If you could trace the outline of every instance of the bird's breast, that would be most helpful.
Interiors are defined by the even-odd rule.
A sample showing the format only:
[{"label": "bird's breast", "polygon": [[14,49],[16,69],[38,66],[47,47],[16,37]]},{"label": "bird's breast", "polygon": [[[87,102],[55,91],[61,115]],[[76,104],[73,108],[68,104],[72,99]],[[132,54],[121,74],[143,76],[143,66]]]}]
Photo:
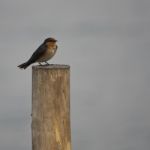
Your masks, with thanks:
[{"label": "bird's breast", "polygon": [[38,62],[43,62],[47,61],[53,57],[56,52],[57,48],[56,44],[55,46],[51,46],[47,47],[47,49],[43,55],[38,59]]}]

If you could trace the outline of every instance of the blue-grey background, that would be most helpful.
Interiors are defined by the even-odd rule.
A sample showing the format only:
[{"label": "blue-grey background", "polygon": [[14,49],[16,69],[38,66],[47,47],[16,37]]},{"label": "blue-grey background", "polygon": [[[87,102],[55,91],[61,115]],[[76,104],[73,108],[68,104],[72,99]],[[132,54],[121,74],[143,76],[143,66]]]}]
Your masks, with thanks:
[{"label": "blue-grey background", "polygon": [[31,66],[26,70],[18,70],[17,65],[27,60],[36,48],[42,43],[44,39],[50,36],[55,37],[58,41],[59,48],[56,55],[50,62],[53,63],[71,64],[71,114],[72,136],[73,150],[150,150],[150,53],[150,0],[76,0],[72,1],[66,0],[57,0],[53,1],[47,0],[0,0],[0,94],[0,150],[31,150],[31,128],[30,130],[31,119],[30,115],[31,111]]}]

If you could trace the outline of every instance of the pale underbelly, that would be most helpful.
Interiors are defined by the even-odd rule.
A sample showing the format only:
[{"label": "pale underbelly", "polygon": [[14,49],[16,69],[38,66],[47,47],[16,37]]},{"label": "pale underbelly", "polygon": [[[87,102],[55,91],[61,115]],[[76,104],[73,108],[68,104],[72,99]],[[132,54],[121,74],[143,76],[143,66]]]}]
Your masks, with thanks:
[{"label": "pale underbelly", "polygon": [[56,49],[52,49],[54,50],[48,50],[42,57],[37,60],[37,62],[45,62],[49,60],[55,55],[56,51]]}]

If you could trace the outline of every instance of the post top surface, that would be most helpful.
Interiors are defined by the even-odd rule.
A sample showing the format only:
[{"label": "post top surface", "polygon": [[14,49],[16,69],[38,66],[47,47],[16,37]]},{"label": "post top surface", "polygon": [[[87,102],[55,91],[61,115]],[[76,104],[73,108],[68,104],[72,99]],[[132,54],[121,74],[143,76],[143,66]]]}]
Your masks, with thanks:
[{"label": "post top surface", "polygon": [[68,69],[71,67],[69,65],[59,64],[52,64],[48,65],[43,65],[39,66],[41,65],[32,66],[32,69]]}]

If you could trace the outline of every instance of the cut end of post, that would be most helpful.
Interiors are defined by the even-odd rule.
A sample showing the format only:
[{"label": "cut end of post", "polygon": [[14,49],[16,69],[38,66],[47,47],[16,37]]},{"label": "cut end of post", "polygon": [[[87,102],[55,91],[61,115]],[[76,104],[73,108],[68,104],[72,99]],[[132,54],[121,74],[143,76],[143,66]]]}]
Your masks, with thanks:
[{"label": "cut end of post", "polygon": [[71,67],[69,65],[61,64],[52,64],[48,65],[40,65],[32,66],[32,69],[68,69]]}]

